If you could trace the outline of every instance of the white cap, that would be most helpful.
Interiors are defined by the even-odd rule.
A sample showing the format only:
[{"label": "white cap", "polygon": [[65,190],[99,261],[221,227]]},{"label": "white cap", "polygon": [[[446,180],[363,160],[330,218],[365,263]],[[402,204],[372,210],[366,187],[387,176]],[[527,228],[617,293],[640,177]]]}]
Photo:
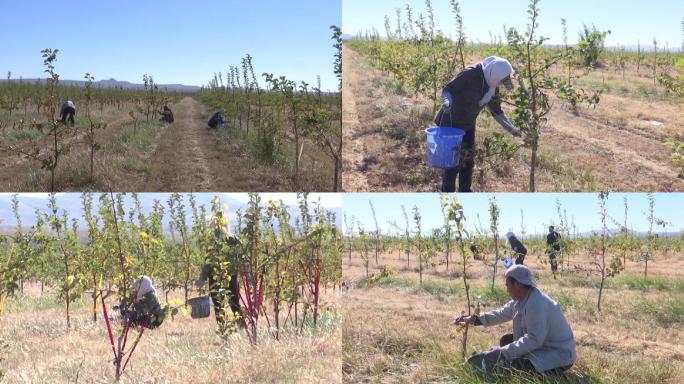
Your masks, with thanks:
[{"label": "white cap", "polygon": [[509,268],[505,273],[505,278],[512,278],[522,284],[530,286],[536,286],[533,281],[532,274],[531,270],[526,266],[522,264],[515,264]]}]

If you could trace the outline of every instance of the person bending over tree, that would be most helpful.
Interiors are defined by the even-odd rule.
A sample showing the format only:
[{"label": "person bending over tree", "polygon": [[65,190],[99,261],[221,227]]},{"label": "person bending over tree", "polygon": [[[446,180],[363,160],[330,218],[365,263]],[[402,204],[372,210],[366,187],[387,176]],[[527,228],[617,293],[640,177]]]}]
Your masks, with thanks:
[{"label": "person bending over tree", "polygon": [[476,120],[481,110],[486,106],[496,121],[507,131],[514,136],[521,136],[521,131],[508,120],[501,108],[499,88],[502,83],[508,90],[514,89],[511,77],[514,73],[512,66],[506,59],[490,55],[481,62],[468,67],[461,72],[443,88],[441,97],[443,101],[442,107],[435,116],[434,123],[440,127],[452,127],[459,128],[465,131],[465,135],[461,144],[461,164],[457,167],[444,170],[441,192],[456,192],[456,177],[459,181],[458,192],[471,192],[471,188],[474,165],[475,136]]},{"label": "person bending over tree", "polygon": [[70,100],[66,100],[62,105],[60,111],[60,117],[59,121],[63,123],[67,123],[67,119],[70,122],[72,127],[76,124],[74,118],[76,111],[75,104]]},{"label": "person bending over tree", "polygon": [[[229,234],[222,229],[217,228],[214,233],[214,248],[208,256],[205,264],[202,269],[201,274],[196,284],[201,288],[208,280],[210,293],[214,307],[215,316],[220,329],[226,329],[231,319],[228,316],[229,312],[236,321],[238,326],[243,327],[245,323],[241,312],[238,273],[237,267],[242,250],[242,244],[238,238]],[[230,308],[230,313],[225,306],[226,298]]]}]

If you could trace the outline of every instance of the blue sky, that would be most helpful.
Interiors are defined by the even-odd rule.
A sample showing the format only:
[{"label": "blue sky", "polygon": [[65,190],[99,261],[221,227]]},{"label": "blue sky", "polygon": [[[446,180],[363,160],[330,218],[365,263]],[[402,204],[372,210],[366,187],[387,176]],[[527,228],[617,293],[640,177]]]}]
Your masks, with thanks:
[{"label": "blue sky", "polygon": [[[477,194],[450,194],[450,202],[452,196],[457,196],[464,207],[464,212],[469,227],[477,222],[478,213],[483,227],[489,229],[489,200],[491,196],[495,197],[500,208],[500,233],[504,234],[509,231],[519,233],[521,225],[521,208],[524,213],[524,222],[526,233],[546,233],[548,225],[559,223],[555,201],[559,199],[563,208],[567,211],[568,220],[572,223],[573,217],[579,233],[601,228],[597,193],[498,193],[489,194],[479,193]],[[412,211],[414,205],[419,208],[422,218],[422,226],[426,232],[443,224],[443,220],[440,203],[440,193],[356,193],[344,195],[342,199],[343,209],[350,223],[352,214],[368,230],[374,230],[375,226],[369,203],[369,198],[373,202],[379,225],[385,232],[389,226],[388,222],[393,221],[402,228],[406,225],[401,208],[403,203],[412,229],[414,225]],[[608,198],[607,205],[608,214],[622,224],[624,217],[624,195],[628,200],[628,226],[638,231],[648,231],[648,222],[644,214],[648,211],[648,201],[646,193],[611,193]],[[655,217],[671,223],[665,228],[668,232],[684,230],[684,193],[654,193]]]},{"label": "blue sky", "polygon": [[[24,225],[29,226],[35,223],[35,210],[37,209],[45,213],[49,212],[47,206],[50,194],[44,193],[19,193],[18,197],[19,201],[19,210]],[[196,193],[195,195],[198,205],[205,205],[207,210],[211,210],[211,202],[214,196],[218,195],[222,204],[228,204],[229,217],[235,219],[235,211],[240,208],[244,208],[249,199],[248,193]],[[84,226],[81,198],[82,193],[56,193],[58,207],[62,210],[66,210],[70,219],[78,218]],[[321,206],[327,210],[337,212],[338,225],[341,225],[341,194],[327,193],[312,193],[307,196],[311,208],[319,201]],[[0,193],[0,225],[11,226],[17,225],[11,206],[13,193]],[[282,200],[284,204],[290,207],[290,212],[294,215],[298,210],[297,193],[259,193],[263,206],[270,200]],[[139,198],[145,215],[152,210],[153,200],[159,200],[168,209],[167,201],[171,193],[138,193]],[[191,219],[188,194],[184,194],[184,204],[187,209],[187,216],[189,223]],[[127,194],[124,199],[126,209],[128,210],[134,205],[131,195]],[[93,193],[93,202],[96,207],[100,197],[101,193]],[[168,212],[165,219],[168,220]]]},{"label": "blue sky", "polygon": [[[571,1],[544,0],[540,1],[540,32],[542,36],[549,37],[552,44],[562,44],[563,37],[560,19],[567,19],[568,43],[576,42],[579,31],[584,23],[590,26],[594,23],[600,30],[612,30],[606,41],[607,46],[636,46],[639,39],[642,45],[652,45],[653,38],[657,37],[659,49],[668,44],[670,48],[681,48],[683,39],[681,22],[684,15],[684,6],[681,0],[624,1],[614,0],[575,0]],[[520,31],[526,29],[528,0],[460,0],[461,14],[469,41],[490,42],[490,33],[496,35],[503,35],[503,25],[516,28]],[[343,0],[342,29],[344,33],[353,35],[367,30],[374,26],[381,34],[385,36],[384,16],[388,14],[392,28],[396,25],[395,9],[400,7],[404,16],[405,4],[409,4],[413,10],[414,21],[420,12],[427,16],[425,0]],[[435,21],[438,28],[448,34],[455,35],[455,24],[449,0],[433,0],[432,5],[435,11]]]},{"label": "blue sky", "polygon": [[0,48],[0,74],[3,79],[10,70],[13,78],[27,78],[44,77],[40,51],[45,48],[60,48],[55,68],[63,79],[82,80],[87,71],[99,80],[111,78],[141,83],[143,74],[152,74],[158,83],[207,84],[215,72],[226,72],[231,65],[241,66],[241,59],[248,53],[252,56],[256,74],[263,87],[262,72],[284,75],[293,80],[316,84],[316,76],[320,74],[323,90],[337,90],[337,81],[333,72],[334,52],[330,25],[341,25],[341,6],[339,1],[301,0],[278,1],[274,0],[204,0],[190,1],[168,0],[107,0],[99,1],[3,0],[0,15]]},{"label": "blue sky", "polygon": [[[598,198],[596,193],[480,193],[476,194],[453,194],[449,196],[458,196],[465,209],[465,213],[469,226],[478,222],[478,216],[483,227],[489,228],[489,199],[494,196],[501,210],[499,227],[502,235],[509,230],[520,233],[521,209],[524,213],[524,223],[527,234],[545,232],[548,225],[559,223],[555,201],[559,200],[570,221],[574,221],[580,233],[600,229]],[[403,228],[404,221],[401,205],[405,207],[413,228],[412,210],[414,205],[418,206],[422,217],[422,226],[426,232],[441,225],[443,221],[440,206],[440,193],[313,193],[309,195],[309,202],[319,200],[324,208],[338,212],[338,225],[344,226],[341,210],[346,213],[349,222],[354,215],[355,220],[360,220],[364,228],[371,230],[375,228],[368,199],[373,201],[379,224],[385,233],[391,221]],[[608,214],[622,224],[624,217],[624,196],[629,201],[628,225],[639,232],[649,230],[646,215],[648,208],[647,193],[610,193],[607,204]],[[665,230],[669,232],[684,230],[684,193],[654,193],[655,217],[669,222]],[[34,223],[34,212],[36,208],[46,212],[48,193],[21,193],[20,206],[25,226]],[[58,205],[63,209],[67,209],[70,217],[82,218],[80,193],[58,193]],[[3,225],[16,225],[11,208],[12,194],[0,192],[0,216]],[[222,203],[227,203],[231,215],[248,201],[248,195],[244,193],[221,193]],[[285,204],[292,207],[292,212],[298,211],[296,193],[261,193],[262,203],[272,199],[282,199]],[[156,199],[165,203],[170,193],[139,193],[145,212],[151,209],[152,200]],[[205,204],[208,208],[215,193],[197,193],[198,204]],[[93,194],[93,200],[97,201],[100,194]],[[133,202],[128,194],[127,205]],[[185,203],[189,206],[186,196]]]}]

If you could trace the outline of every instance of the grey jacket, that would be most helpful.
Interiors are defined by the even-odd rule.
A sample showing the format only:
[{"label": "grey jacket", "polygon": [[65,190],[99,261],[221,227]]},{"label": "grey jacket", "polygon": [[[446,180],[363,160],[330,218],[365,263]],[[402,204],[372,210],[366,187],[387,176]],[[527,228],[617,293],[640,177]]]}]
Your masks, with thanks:
[{"label": "grey jacket", "polygon": [[576,357],[574,335],[558,303],[545,294],[533,287],[525,300],[518,301],[512,300],[499,309],[478,316],[483,325],[492,326],[513,320],[513,343],[502,347],[502,354],[509,361],[522,357],[529,359],[537,371],[541,372],[574,364]]}]

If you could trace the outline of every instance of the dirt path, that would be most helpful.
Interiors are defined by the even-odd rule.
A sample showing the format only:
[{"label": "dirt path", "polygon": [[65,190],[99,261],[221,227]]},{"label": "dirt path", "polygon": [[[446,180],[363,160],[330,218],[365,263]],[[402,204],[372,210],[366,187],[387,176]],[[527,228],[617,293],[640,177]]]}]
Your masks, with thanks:
[{"label": "dirt path", "polygon": [[359,84],[360,78],[358,71],[358,65],[353,65],[349,62],[357,59],[357,54],[343,45],[343,53],[344,57],[343,64],[343,89],[342,93],[343,99],[342,105],[343,121],[343,144],[342,191],[365,191],[369,190],[368,180],[365,174],[356,170],[363,161],[366,150],[363,145],[363,141],[358,139],[360,126],[358,118],[358,114],[356,106],[355,89]]},{"label": "dirt path", "polygon": [[176,120],[160,139],[158,147],[153,159],[149,178],[139,190],[148,191],[256,191],[273,190],[279,176],[275,170],[251,164],[240,146],[233,143],[227,142],[227,138],[218,132],[208,130],[205,123],[209,114],[198,101],[190,97],[186,97],[177,104],[175,116]]},{"label": "dirt path", "polygon": [[161,139],[147,183],[143,190],[190,191],[209,190],[212,183],[212,174],[205,153],[205,149],[200,143],[201,128],[198,124],[203,120],[201,107],[197,101],[187,97],[182,100],[177,106],[176,121],[167,129],[166,133]]}]

